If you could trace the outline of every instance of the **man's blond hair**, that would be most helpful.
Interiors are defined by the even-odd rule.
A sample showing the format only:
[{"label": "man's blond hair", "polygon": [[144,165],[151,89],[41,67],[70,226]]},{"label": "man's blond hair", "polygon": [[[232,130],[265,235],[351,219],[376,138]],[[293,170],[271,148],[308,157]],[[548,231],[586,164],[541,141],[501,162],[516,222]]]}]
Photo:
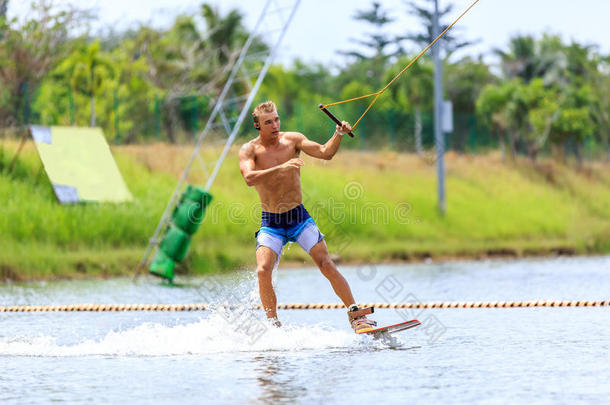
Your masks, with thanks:
[{"label": "man's blond hair", "polygon": [[254,121],[258,126],[259,122],[259,118],[261,114],[265,113],[269,113],[277,110],[275,105],[273,101],[267,101],[262,103],[257,106],[256,107],[253,112],[252,115]]}]

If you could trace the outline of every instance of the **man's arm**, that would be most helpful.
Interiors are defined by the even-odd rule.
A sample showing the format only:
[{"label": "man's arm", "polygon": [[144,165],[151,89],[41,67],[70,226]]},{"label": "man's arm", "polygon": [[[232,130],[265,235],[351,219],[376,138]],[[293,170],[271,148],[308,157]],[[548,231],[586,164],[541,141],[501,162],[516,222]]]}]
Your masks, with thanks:
[{"label": "man's arm", "polygon": [[341,126],[337,125],[336,130],[330,140],[323,145],[309,139],[302,134],[298,134],[297,141],[297,148],[301,150],[310,156],[322,159],[329,160],[335,155],[339,148],[343,134],[351,131],[351,127],[347,122],[343,121]]},{"label": "man's arm", "polygon": [[305,164],[301,159],[294,158],[284,163],[267,169],[255,170],[254,153],[253,146],[249,143],[245,143],[239,151],[240,170],[248,186],[254,186],[263,181],[273,173],[279,171],[293,169],[297,169]]}]

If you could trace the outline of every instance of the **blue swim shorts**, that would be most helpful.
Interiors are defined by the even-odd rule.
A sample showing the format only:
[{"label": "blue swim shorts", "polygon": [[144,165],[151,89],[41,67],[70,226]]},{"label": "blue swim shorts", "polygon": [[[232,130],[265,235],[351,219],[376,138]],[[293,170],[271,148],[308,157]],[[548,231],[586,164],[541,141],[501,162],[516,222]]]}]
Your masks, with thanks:
[{"label": "blue swim shorts", "polygon": [[302,249],[309,253],[312,247],[324,239],[324,235],[319,230],[316,224],[302,204],[288,211],[281,213],[262,212],[261,228],[255,234],[257,242],[256,248],[263,246],[267,247],[274,251],[279,259],[283,246],[289,242],[296,242],[300,245]]}]

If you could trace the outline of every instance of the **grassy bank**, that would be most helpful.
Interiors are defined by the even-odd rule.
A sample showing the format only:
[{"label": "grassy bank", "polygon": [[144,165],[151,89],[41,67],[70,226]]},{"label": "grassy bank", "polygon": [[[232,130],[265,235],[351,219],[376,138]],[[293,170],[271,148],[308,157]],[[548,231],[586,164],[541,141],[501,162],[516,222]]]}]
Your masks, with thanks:
[{"label": "grassy bank", "polygon": [[[593,163],[579,170],[550,161],[505,163],[495,154],[483,156],[447,155],[447,216],[437,214],[435,168],[415,156],[388,152],[366,153],[341,151],[330,163],[307,158],[302,174],[305,204],[327,236],[329,250],[348,262],[420,259],[426,257],[470,257],[504,255],[540,255],[558,252],[581,254],[610,252],[610,164]],[[11,175],[5,171],[17,148],[17,142],[3,141],[0,145],[0,193],[3,205],[0,217],[0,278],[22,280],[64,277],[93,277],[133,273],[190,152],[191,148],[163,145],[113,147],[116,161],[136,201],[126,204],[86,204],[59,206],[32,143],[28,143]],[[180,270],[195,273],[253,267],[254,233],[260,216],[255,189],[246,187],[240,175],[235,150],[226,161],[212,190],[215,198],[202,226],[194,238],[189,256]],[[309,260],[297,247],[286,252],[286,259],[295,262]]]}]

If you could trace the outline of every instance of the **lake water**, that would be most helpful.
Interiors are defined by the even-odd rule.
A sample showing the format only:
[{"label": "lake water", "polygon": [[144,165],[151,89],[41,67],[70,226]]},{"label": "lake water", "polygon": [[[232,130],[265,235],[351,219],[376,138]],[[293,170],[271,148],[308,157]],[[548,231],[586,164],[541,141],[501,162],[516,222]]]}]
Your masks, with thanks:
[{"label": "lake water", "polygon": [[[344,310],[288,310],[279,312],[284,328],[271,328],[261,318],[262,312],[248,310],[258,300],[253,272],[240,272],[228,275],[181,280],[183,287],[164,287],[155,279],[144,277],[135,282],[125,279],[0,285],[0,305],[99,303],[213,303],[215,310],[194,312],[46,313],[0,313],[0,403],[171,403],[190,404],[213,403],[356,403],[373,402],[404,403],[610,403],[610,307],[478,309],[377,310],[373,318],[383,325],[417,317],[423,325],[395,335],[398,341],[389,343],[352,333]],[[556,300],[604,300],[610,298],[610,257],[491,261],[341,267],[358,302]],[[338,303],[328,283],[315,268],[281,269],[275,273],[278,302]]]}]

